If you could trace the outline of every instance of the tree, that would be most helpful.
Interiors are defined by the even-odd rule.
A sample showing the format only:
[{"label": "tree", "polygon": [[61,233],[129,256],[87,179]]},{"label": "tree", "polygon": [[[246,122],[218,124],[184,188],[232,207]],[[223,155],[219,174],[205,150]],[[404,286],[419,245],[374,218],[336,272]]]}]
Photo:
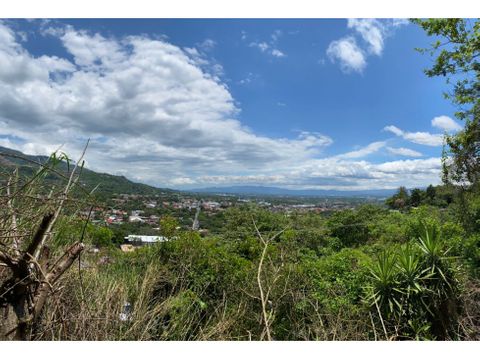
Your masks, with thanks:
[{"label": "tree", "polygon": [[424,193],[421,189],[415,188],[416,189],[412,189],[410,197],[410,205],[414,207],[418,207],[422,202],[424,198]]},{"label": "tree", "polygon": [[412,21],[422,27],[429,36],[435,36],[440,37],[432,45],[431,49],[417,49],[423,53],[428,52],[431,56],[438,54],[432,67],[424,72],[430,77],[442,76],[447,78],[447,84],[453,83],[453,92],[443,94],[460,108],[456,116],[466,122],[463,130],[454,135],[445,135],[447,147],[444,151],[443,160],[443,179],[445,183],[455,183],[475,187],[480,177],[480,45],[480,21],[468,19],[428,19],[424,20],[416,19]]},{"label": "tree", "polygon": [[408,191],[405,187],[401,186],[398,190],[396,194],[386,200],[386,204],[391,208],[400,210],[405,208],[408,205],[409,201],[409,196]]},{"label": "tree", "polygon": [[94,226],[92,225],[89,230],[91,231],[92,238],[92,242],[95,246],[100,247],[107,247],[113,245],[112,240],[114,235],[113,231],[106,227],[100,227]]},{"label": "tree", "polygon": [[160,220],[160,231],[161,235],[165,237],[170,238],[174,235],[179,225],[177,220],[173,217],[169,215],[165,215],[167,216],[163,216]]},{"label": "tree", "polygon": [[427,199],[432,203],[435,198],[436,194],[436,190],[434,186],[433,185],[429,185],[426,190],[426,195]]}]

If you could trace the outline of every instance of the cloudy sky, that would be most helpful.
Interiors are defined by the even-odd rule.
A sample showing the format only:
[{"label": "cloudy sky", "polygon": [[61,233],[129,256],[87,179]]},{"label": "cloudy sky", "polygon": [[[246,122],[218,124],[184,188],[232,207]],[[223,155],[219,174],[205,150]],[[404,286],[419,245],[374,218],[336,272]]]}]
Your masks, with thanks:
[{"label": "cloudy sky", "polygon": [[87,140],[91,139],[86,158],[88,167],[94,170],[122,175],[136,181],[179,189],[234,185],[265,185],[289,188],[346,189],[375,189],[422,186],[440,183],[440,161],[443,133],[457,131],[462,127],[454,118],[455,109],[441,96],[446,87],[443,79],[429,79],[422,73],[432,59],[415,51],[414,47],[425,47],[432,41],[416,26],[400,19],[278,20],[6,20],[0,21],[0,145],[32,154],[48,154],[59,148],[74,158],[79,155]]}]

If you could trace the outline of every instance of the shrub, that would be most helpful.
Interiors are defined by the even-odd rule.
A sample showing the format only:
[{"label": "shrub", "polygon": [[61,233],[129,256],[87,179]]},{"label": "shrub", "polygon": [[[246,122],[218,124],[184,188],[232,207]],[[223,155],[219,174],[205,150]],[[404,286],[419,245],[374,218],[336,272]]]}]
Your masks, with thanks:
[{"label": "shrub", "polygon": [[368,300],[373,312],[378,314],[379,319],[386,333],[395,335],[400,338],[428,338],[445,339],[455,337],[454,330],[458,313],[458,295],[459,285],[454,264],[448,256],[444,244],[439,235],[438,228],[432,224],[423,223],[424,233],[411,243],[403,245],[395,250],[387,251],[380,254],[370,270],[372,283],[369,292]]}]

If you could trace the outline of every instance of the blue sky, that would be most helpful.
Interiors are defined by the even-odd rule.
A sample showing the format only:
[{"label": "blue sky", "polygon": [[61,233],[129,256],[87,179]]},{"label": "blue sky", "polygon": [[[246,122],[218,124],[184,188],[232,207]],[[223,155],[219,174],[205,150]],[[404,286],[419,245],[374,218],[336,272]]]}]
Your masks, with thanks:
[{"label": "blue sky", "polygon": [[92,19],[88,20],[5,20],[0,23],[0,144],[34,154],[45,154],[59,148],[76,157],[88,137],[92,139],[86,158],[88,166],[95,170],[124,175],[132,179],[155,185],[182,188],[233,185],[267,185],[291,188],[354,189],[393,188],[402,185],[411,187],[439,183],[442,133],[457,131],[460,127],[454,116],[455,108],[441,95],[446,89],[445,79],[427,78],[422,71],[432,63],[430,58],[415,51],[414,47],[427,47],[432,41],[416,26],[399,19],[235,20],[113,20]]}]

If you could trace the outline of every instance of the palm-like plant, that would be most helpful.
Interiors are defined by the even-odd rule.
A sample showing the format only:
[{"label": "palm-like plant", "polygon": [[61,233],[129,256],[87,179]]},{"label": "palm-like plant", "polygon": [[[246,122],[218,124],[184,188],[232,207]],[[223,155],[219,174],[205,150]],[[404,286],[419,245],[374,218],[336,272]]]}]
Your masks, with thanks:
[{"label": "palm-like plant", "polygon": [[423,224],[425,232],[415,242],[404,245],[395,252],[390,250],[382,252],[370,269],[372,281],[368,298],[370,305],[378,311],[384,330],[393,329],[400,337],[415,338],[428,338],[428,331],[437,338],[442,339],[448,338],[456,317],[457,299],[457,283],[454,269],[442,242],[436,226]]},{"label": "palm-like plant", "polygon": [[427,270],[429,275],[424,284],[428,290],[426,304],[427,316],[432,324],[432,333],[439,338],[447,338],[456,319],[458,307],[458,282],[455,275],[455,270],[451,259],[447,256],[449,249],[445,250],[444,244],[436,227],[432,226],[424,225],[425,232],[418,240],[418,246],[423,254],[423,261],[422,266]]},{"label": "palm-like plant", "polygon": [[378,255],[377,260],[371,267],[370,270],[372,278],[372,285],[370,289],[370,295],[368,299],[371,303],[371,305],[375,305],[384,314],[390,316],[396,313],[396,309],[402,304],[398,301],[401,290],[398,285],[398,270],[396,266],[397,256],[395,253],[388,251],[384,251]]}]

